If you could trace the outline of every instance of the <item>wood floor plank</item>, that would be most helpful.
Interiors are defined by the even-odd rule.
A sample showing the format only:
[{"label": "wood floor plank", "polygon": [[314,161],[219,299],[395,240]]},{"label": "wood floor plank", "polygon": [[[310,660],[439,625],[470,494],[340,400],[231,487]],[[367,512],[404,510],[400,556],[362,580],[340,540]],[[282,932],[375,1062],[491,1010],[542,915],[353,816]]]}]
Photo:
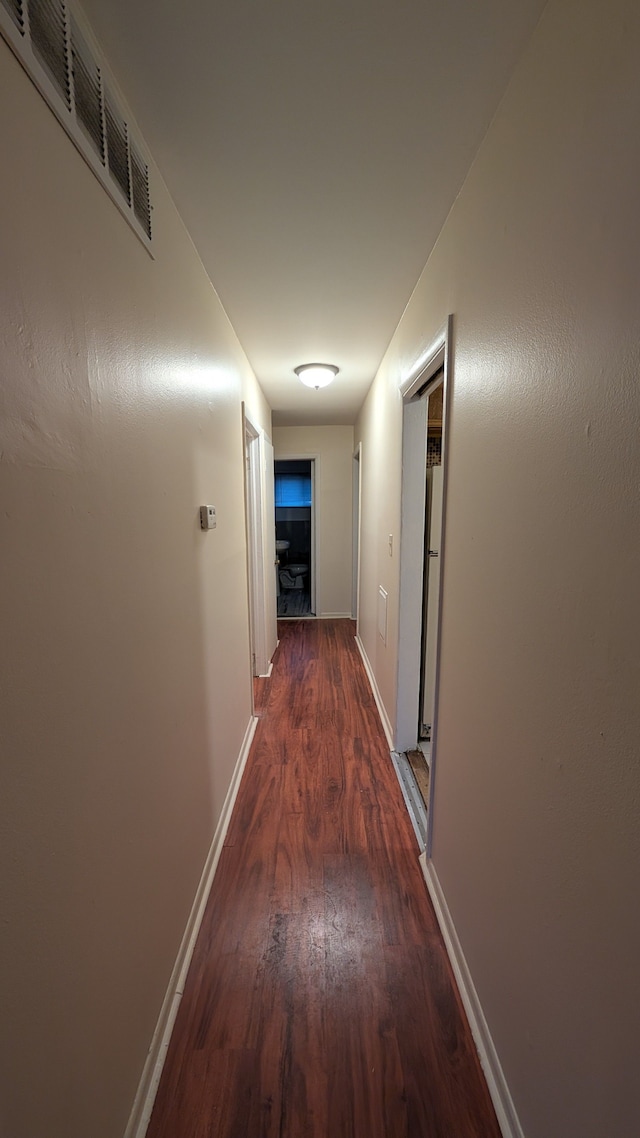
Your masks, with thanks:
[{"label": "wood floor plank", "polygon": [[188,976],[148,1132],[148,1138],[489,1138],[501,1137],[417,858],[418,852],[368,681],[356,646],[351,620],[282,622],[272,677],[254,682],[254,699],[259,721]]}]

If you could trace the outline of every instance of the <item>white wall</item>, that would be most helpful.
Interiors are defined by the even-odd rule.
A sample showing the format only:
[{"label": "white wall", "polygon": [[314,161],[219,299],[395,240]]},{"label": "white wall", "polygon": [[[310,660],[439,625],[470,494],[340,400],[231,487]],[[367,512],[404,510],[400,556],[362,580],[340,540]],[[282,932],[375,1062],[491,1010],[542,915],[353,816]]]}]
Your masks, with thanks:
[{"label": "white wall", "polygon": [[[4,1138],[108,1138],[123,1134],[153,1029],[251,712],[244,518],[241,398],[267,430],[271,416],[238,342],[156,172],[152,170],[155,261],[150,258],[74,148],[9,51],[0,40],[0,103],[11,110],[0,123],[3,169],[0,278],[0,472],[2,705],[0,935],[0,1132]],[[198,527],[198,506],[208,501],[217,506],[218,529],[205,535]]]},{"label": "white wall", "polygon": [[[631,0],[601,3],[550,0],[390,346],[355,430],[363,445],[361,633],[391,719],[395,714],[398,561],[387,556],[386,535],[399,530],[401,455],[400,380],[453,312],[453,376],[438,768],[436,779],[433,859],[527,1138],[624,1138],[640,1132],[636,1063],[640,997],[640,919],[636,900],[640,875],[640,698],[640,540],[639,507],[640,223],[638,214],[640,90],[640,8]],[[375,633],[376,591],[381,582],[390,592],[390,636],[386,650]]]},{"label": "white wall", "polygon": [[316,608],[318,616],[351,616],[352,596],[352,474],[354,441],[353,428],[349,426],[301,427],[273,427],[275,458],[316,456]]}]

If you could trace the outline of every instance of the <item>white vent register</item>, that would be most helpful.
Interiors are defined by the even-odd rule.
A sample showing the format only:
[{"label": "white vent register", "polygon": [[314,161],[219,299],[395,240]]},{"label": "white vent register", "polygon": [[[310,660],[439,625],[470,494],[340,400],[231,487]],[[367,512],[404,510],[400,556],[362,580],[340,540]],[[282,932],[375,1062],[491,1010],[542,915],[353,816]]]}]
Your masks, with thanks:
[{"label": "white vent register", "polygon": [[82,30],[80,19],[71,9],[68,0],[0,0],[0,31],[86,161],[139,237],[149,249],[151,242],[151,207],[149,191],[149,172],[140,147],[133,139],[127,119],[114,92],[114,86],[105,75],[106,67],[97,49],[90,45],[90,32]]}]

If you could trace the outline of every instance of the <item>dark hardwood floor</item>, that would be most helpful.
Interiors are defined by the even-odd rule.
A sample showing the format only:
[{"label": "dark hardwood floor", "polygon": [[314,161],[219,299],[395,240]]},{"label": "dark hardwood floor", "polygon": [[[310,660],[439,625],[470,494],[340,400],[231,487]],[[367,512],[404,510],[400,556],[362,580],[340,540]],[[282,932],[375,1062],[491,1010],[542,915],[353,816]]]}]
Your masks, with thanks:
[{"label": "dark hardwood floor", "polygon": [[149,1138],[501,1138],[418,862],[418,852],[368,682],[354,641],[353,621],[306,621],[279,624],[280,642],[271,679],[255,681],[257,729],[186,984],[148,1133]]},{"label": "dark hardwood floor", "polygon": [[278,617],[296,617],[306,615],[312,615],[311,608],[310,594],[307,590],[287,589],[282,589],[277,599],[277,611]]}]

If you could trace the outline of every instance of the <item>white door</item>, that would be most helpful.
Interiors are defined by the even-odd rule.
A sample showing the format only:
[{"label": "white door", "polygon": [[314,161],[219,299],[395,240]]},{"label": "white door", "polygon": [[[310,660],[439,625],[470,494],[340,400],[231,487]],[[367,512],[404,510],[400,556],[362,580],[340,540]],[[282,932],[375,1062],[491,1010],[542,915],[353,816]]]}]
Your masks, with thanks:
[{"label": "white door", "polygon": [[256,479],[253,465],[256,460],[258,437],[253,436],[245,424],[245,497],[247,548],[248,594],[249,606],[249,629],[252,675],[258,675],[258,659],[260,651],[260,638],[257,623],[260,604],[256,591],[257,573],[256,564],[261,548],[261,536],[258,532],[258,520],[256,516]]},{"label": "white door", "polygon": [[277,645],[276,606],[274,497],[273,446],[245,414],[246,501],[250,634],[253,676],[263,676],[269,673],[271,659]]},{"label": "white door", "polygon": [[263,514],[264,528],[265,569],[264,579],[265,599],[265,623],[266,657],[270,662],[277,645],[277,607],[276,584],[275,518],[274,472],[274,449],[272,443],[263,436],[263,486],[264,508]]},{"label": "white door", "polygon": [[430,740],[435,708],[435,688],[438,628],[440,597],[440,563],[443,505],[443,466],[432,466],[427,473],[429,486],[428,537],[428,547],[425,574],[426,600],[423,645],[423,685],[422,718],[419,734],[422,739]]}]

